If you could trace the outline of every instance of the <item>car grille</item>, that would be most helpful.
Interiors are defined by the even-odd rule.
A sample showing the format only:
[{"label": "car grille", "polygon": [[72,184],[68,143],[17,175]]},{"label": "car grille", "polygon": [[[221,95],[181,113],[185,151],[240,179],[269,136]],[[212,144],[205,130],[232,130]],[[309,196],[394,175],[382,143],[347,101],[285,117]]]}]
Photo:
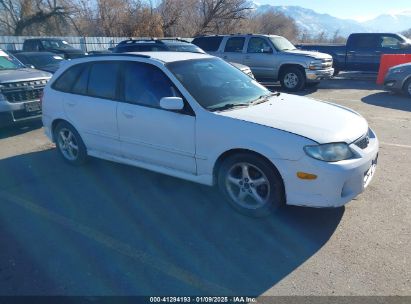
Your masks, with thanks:
[{"label": "car grille", "polygon": [[27,81],[8,83],[4,83],[0,84],[0,93],[5,96],[6,100],[11,103],[16,103],[20,102],[31,101],[40,99],[43,90],[48,80],[46,79],[39,80]]},{"label": "car grille", "polygon": [[353,143],[357,146],[362,149],[366,149],[368,147],[369,143],[369,136],[368,131],[366,134],[356,141]]}]

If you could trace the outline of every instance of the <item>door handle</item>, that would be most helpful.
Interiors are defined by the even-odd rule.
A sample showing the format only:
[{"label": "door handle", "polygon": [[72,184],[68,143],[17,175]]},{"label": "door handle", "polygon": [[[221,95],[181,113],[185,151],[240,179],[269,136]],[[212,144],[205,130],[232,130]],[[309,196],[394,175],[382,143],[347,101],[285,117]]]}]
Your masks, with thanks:
[{"label": "door handle", "polygon": [[130,119],[131,118],[135,117],[134,116],[133,112],[129,110],[125,110],[122,112],[125,117]]},{"label": "door handle", "polygon": [[223,57],[223,59],[227,59],[228,58],[225,54]]},{"label": "door handle", "polygon": [[67,104],[68,106],[73,107],[78,103],[75,101],[68,101]]},{"label": "door handle", "polygon": [[250,56],[247,55],[246,57],[245,55],[245,59],[250,59]]}]

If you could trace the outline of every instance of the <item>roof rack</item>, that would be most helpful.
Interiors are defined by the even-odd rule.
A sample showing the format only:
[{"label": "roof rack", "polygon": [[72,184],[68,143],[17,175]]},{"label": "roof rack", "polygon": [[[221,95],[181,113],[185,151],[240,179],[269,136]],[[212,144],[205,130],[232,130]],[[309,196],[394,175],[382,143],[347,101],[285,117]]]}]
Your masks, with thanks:
[{"label": "roof rack", "polygon": [[119,44],[125,45],[128,44],[140,43],[147,42],[151,42],[160,44],[164,44],[163,40],[164,41],[176,41],[190,43],[189,41],[179,38],[181,37],[171,38],[157,38],[151,37],[153,38],[145,39],[134,39],[130,38],[126,40],[120,42]]},{"label": "roof rack", "polygon": [[[94,54],[86,56],[88,57],[106,57],[110,56],[121,57],[130,57],[130,56],[134,57],[147,58],[151,58],[151,56],[142,54],[130,53],[106,53],[104,54]],[[83,56],[82,58],[84,58]]]}]

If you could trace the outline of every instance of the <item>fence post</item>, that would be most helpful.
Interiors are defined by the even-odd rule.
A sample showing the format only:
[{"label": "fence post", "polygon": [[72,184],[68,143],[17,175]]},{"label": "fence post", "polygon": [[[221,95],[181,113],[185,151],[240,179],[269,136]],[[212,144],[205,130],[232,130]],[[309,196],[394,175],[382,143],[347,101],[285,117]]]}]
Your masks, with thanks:
[{"label": "fence post", "polygon": [[84,37],[80,37],[80,43],[81,49],[85,52],[87,52],[87,47],[86,38]]}]

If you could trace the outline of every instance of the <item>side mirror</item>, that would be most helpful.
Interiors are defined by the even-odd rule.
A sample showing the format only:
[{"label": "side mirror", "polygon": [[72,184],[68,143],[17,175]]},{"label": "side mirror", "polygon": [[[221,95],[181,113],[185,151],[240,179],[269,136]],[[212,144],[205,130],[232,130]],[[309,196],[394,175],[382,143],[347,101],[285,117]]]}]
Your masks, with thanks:
[{"label": "side mirror", "polygon": [[407,49],[411,47],[411,44],[406,42],[402,42],[404,43],[400,43],[400,49]]},{"label": "side mirror", "polygon": [[273,53],[273,51],[271,47],[264,47],[262,51],[264,52],[262,53],[269,53],[267,54]]},{"label": "side mirror", "polygon": [[162,109],[178,111],[178,110],[182,110],[184,107],[184,103],[182,98],[178,97],[162,97],[160,101],[160,106]]}]

